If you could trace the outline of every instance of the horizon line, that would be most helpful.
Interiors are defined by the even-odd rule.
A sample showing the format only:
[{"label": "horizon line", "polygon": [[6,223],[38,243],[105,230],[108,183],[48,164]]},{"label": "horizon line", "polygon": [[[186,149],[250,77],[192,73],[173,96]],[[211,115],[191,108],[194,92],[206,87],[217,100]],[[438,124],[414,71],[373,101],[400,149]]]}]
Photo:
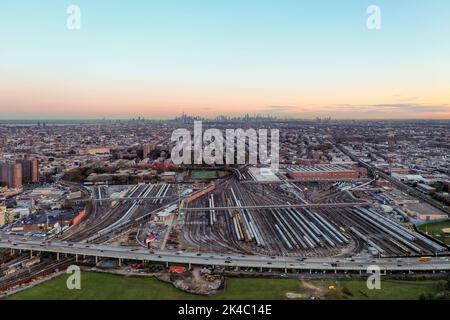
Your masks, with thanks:
[{"label": "horizon line", "polygon": [[[6,118],[4,119],[0,118],[0,123],[8,121],[13,122],[21,121],[34,122],[38,122],[49,121],[53,122],[58,121],[130,121],[134,120],[147,121],[174,121],[179,117],[171,118],[149,118],[141,117],[139,120],[139,116],[132,118],[37,118]],[[450,118],[338,118],[326,117],[304,118],[280,118],[275,116],[271,119],[274,121],[315,121],[319,120],[332,121],[450,121]],[[188,115],[188,117],[198,117],[201,119],[194,121],[209,120],[220,120],[213,117],[191,116]],[[242,118],[244,117],[238,116],[228,116],[231,118]],[[268,117],[265,119],[269,119]]]}]

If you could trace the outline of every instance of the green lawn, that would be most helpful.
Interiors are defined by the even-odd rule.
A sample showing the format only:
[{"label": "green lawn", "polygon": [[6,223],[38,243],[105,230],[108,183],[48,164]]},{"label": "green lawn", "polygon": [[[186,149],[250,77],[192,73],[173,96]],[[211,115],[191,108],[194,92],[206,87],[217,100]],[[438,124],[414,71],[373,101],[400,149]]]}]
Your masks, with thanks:
[{"label": "green lawn", "polygon": [[203,171],[197,170],[199,171],[192,171],[191,174],[191,178],[194,179],[207,180],[211,179],[215,179],[219,176],[218,175],[217,171]]},{"label": "green lawn", "polygon": [[300,281],[288,279],[273,280],[267,279],[228,279],[226,283],[226,291],[218,294],[213,297],[205,297],[184,292],[177,289],[171,284],[160,281],[155,278],[141,277],[126,277],[108,274],[89,272],[82,272],[81,285],[81,290],[68,290],[66,286],[67,275],[63,275],[27,290],[21,292],[8,298],[9,299],[83,299],[89,300],[94,299],[166,300],[175,299],[203,299],[207,298],[220,299],[284,299],[286,291],[294,291],[298,289]]},{"label": "green lawn", "polygon": [[390,280],[388,281],[381,281],[381,290],[369,290],[364,281],[345,281],[342,286],[346,288],[353,294],[351,296],[347,296],[348,299],[359,300],[369,299],[372,300],[418,300],[421,294],[435,294],[441,291],[445,281],[434,280],[426,281],[425,280],[419,281],[400,281]]},{"label": "green lawn", "polygon": [[428,232],[429,235],[445,243],[446,244],[450,245],[450,234],[447,235],[442,232],[442,229],[446,228],[450,228],[450,220],[446,220],[448,221],[438,222],[433,222],[425,224],[424,224],[418,227],[419,230],[423,232]]},{"label": "green lawn", "polygon": [[[67,275],[63,275],[12,296],[7,299],[49,299],[53,300],[68,299],[82,299],[86,300],[105,299],[155,300],[198,299],[221,299],[228,300],[239,299],[286,299],[286,292],[299,293],[309,292],[303,288],[300,281],[292,279],[231,278],[227,279],[225,291],[210,297],[205,297],[187,293],[177,289],[170,284],[158,280],[154,278],[140,277],[127,277],[82,271],[81,290],[68,290],[66,286]],[[428,294],[434,294],[440,291],[443,281],[394,281],[390,280],[382,281],[382,290],[368,290],[364,281],[346,280],[334,282],[330,280],[323,281],[315,280],[307,283],[320,287],[327,292],[326,298],[331,299],[418,299],[421,293]],[[329,290],[328,285],[336,284],[336,290]]]}]

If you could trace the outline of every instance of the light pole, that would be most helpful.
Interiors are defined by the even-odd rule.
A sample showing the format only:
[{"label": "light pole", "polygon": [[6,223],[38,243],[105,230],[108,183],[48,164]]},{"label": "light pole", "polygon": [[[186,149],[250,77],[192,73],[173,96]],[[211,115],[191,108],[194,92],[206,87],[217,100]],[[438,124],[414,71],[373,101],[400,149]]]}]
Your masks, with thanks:
[{"label": "light pole", "polygon": [[48,212],[46,212],[46,221],[45,236],[45,240],[48,240]]}]

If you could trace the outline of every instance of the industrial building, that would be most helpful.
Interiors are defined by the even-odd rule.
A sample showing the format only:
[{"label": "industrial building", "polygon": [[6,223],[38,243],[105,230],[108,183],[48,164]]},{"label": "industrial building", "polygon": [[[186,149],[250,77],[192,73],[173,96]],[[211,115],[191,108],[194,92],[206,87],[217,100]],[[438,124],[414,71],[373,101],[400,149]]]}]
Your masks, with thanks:
[{"label": "industrial building", "polygon": [[404,211],[409,215],[418,219],[426,221],[434,220],[447,219],[448,215],[440,210],[426,203],[408,203],[403,206]]},{"label": "industrial building", "polygon": [[270,168],[261,168],[251,167],[253,168],[249,168],[248,172],[251,177],[256,181],[261,182],[271,182],[280,181],[280,180],[274,173]]},{"label": "industrial building", "polygon": [[356,179],[360,178],[365,177],[365,173],[360,169],[355,169],[351,167],[345,165],[333,164],[320,164],[322,165],[304,166],[290,166],[286,169],[288,177],[295,180],[319,180],[342,179]]},{"label": "industrial building", "polygon": [[417,184],[417,189],[422,192],[426,194],[429,194],[436,191],[436,189],[428,185],[422,183],[418,183],[420,184]]},{"label": "industrial building", "polygon": [[14,220],[14,213],[13,211],[6,208],[6,206],[1,206],[0,204],[0,227],[6,225],[4,224],[12,223]]}]

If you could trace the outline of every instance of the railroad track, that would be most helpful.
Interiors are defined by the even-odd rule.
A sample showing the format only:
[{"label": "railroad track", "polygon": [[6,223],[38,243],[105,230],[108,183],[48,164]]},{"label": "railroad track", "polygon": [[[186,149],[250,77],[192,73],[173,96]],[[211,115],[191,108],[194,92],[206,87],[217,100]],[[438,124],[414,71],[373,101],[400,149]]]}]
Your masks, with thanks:
[{"label": "railroad track", "polygon": [[135,190],[130,190],[129,195],[149,193],[145,195],[153,195],[157,197],[163,195],[164,197],[160,199],[156,199],[152,201],[142,201],[138,199],[128,202],[118,202],[116,206],[105,212],[97,212],[84,221],[79,224],[71,233],[60,238],[62,240],[73,242],[85,241],[100,232],[105,233],[101,239],[92,241],[93,243],[97,243],[107,237],[109,232],[115,234],[118,228],[121,224],[132,220],[140,215],[143,211],[150,210],[152,211],[163,205],[169,199],[165,196],[173,196],[172,188],[168,185],[164,184],[158,185],[138,185]]},{"label": "railroad track", "polygon": [[[278,185],[265,186],[266,192],[262,192],[258,186],[253,184],[244,185],[236,181],[230,180],[214,191],[215,206],[235,206],[236,209],[221,212],[216,214],[217,222],[211,227],[210,222],[209,196],[203,196],[190,205],[206,209],[196,212],[186,211],[184,233],[186,239],[195,246],[205,247],[222,252],[237,252],[251,254],[295,256],[326,256],[338,254],[339,250],[337,245],[329,246],[323,245],[323,241],[317,239],[311,240],[311,231],[306,231],[306,226],[300,226],[301,223],[312,224],[311,220],[304,218],[299,223],[295,215],[309,216],[301,209],[258,209],[250,212],[244,208],[239,209],[241,205],[249,206],[258,205],[262,207],[266,204],[291,203],[298,200],[282,190]],[[260,240],[256,242],[256,234],[258,234]]]},{"label": "railroad track", "polygon": [[61,261],[55,261],[47,260],[29,268],[25,268],[10,277],[4,277],[0,282],[0,293],[4,293],[14,288],[22,285],[27,284],[39,278],[48,276],[58,271],[63,270],[73,263],[74,259],[72,258],[68,258]]}]

